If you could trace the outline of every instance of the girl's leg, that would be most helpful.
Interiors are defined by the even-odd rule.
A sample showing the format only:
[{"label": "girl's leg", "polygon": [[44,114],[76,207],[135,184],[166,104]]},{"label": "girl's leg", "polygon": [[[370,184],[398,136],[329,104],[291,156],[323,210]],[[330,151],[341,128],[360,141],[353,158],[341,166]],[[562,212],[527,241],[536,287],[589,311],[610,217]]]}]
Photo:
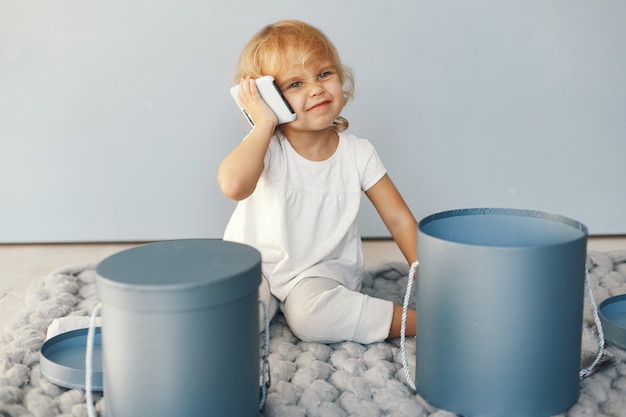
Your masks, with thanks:
[{"label": "girl's leg", "polygon": [[[403,308],[400,306],[394,305],[394,308],[392,320],[389,332],[388,338],[397,338],[401,336],[401,321]],[[408,309],[407,313],[406,330],[405,336],[411,337],[416,335],[416,314],[415,310]]]},{"label": "girl's leg", "polygon": [[335,280],[321,277],[312,277],[301,280],[291,291],[281,307],[291,330],[299,338],[306,341],[312,341],[324,343],[331,343],[349,340],[365,344],[381,341],[389,337],[394,311],[394,307],[391,301],[371,297],[355,291],[351,291]]}]

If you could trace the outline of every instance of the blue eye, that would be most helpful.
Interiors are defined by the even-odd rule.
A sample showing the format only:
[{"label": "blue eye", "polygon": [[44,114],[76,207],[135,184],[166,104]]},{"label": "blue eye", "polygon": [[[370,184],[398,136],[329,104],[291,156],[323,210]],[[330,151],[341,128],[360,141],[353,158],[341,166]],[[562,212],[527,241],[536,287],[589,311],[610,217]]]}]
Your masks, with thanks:
[{"label": "blue eye", "polygon": [[318,79],[322,79],[327,77],[332,74],[331,73],[330,71],[327,71],[323,72],[318,75]]},{"label": "blue eye", "polygon": [[287,88],[297,88],[301,86],[302,84],[302,83],[298,81],[298,82],[291,83]]}]

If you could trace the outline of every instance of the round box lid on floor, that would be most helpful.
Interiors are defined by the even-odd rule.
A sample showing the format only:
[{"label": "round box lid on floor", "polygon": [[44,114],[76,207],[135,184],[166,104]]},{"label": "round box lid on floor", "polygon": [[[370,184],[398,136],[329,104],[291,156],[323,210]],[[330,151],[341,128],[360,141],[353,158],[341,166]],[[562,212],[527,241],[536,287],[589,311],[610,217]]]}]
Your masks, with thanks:
[{"label": "round box lid on floor", "polygon": [[[40,353],[40,363],[43,376],[51,382],[62,387],[73,389],[85,389],[85,368],[86,350],[88,329],[77,329],[57,335],[48,340],[42,345]],[[102,391],[103,387],[102,366],[101,328],[97,327],[95,333],[93,351],[93,362],[92,391]]]},{"label": "round box lid on floor", "polygon": [[620,295],[609,298],[602,302],[599,309],[602,326],[606,341],[607,341],[622,349],[626,349],[626,295]]}]

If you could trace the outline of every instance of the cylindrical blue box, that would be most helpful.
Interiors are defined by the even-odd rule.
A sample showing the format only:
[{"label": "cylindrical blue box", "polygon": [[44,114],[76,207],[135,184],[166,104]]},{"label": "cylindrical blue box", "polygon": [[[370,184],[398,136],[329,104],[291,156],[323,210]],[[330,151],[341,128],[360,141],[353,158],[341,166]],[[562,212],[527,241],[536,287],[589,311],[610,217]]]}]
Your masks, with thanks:
[{"label": "cylindrical blue box", "polygon": [[579,388],[587,229],[583,224],[562,216],[535,211],[512,209],[483,208],[448,211],[426,217],[418,224],[418,253],[420,262],[417,283],[416,387],[421,396],[433,405],[467,417],[534,417],[549,416],[565,411],[577,401]]},{"label": "cylindrical blue box", "polygon": [[259,398],[258,288],[261,278],[261,258],[259,252],[248,246],[220,240],[193,239],[154,243],[135,247],[106,258],[97,265],[97,283],[102,305],[102,335],[104,394],[107,417],[236,416],[258,416]]}]

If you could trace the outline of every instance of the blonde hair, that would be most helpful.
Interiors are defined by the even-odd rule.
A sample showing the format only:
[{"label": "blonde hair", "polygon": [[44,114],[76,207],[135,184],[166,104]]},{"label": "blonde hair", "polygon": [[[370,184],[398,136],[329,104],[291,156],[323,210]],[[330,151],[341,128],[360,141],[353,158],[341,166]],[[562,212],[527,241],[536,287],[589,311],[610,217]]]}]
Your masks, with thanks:
[{"label": "blonde hair", "polygon": [[[342,86],[345,106],[354,96],[354,82],[352,72],[349,67],[343,65],[336,49],[332,42],[318,29],[306,23],[295,20],[284,20],[266,26],[253,36],[244,48],[239,60],[238,69],[236,79],[240,80],[248,76],[256,78],[266,75],[270,75],[276,78],[283,69],[295,65],[307,66],[315,62],[329,60],[337,73]],[[348,127],[348,120],[339,115],[331,127],[338,131],[345,131]]]}]

